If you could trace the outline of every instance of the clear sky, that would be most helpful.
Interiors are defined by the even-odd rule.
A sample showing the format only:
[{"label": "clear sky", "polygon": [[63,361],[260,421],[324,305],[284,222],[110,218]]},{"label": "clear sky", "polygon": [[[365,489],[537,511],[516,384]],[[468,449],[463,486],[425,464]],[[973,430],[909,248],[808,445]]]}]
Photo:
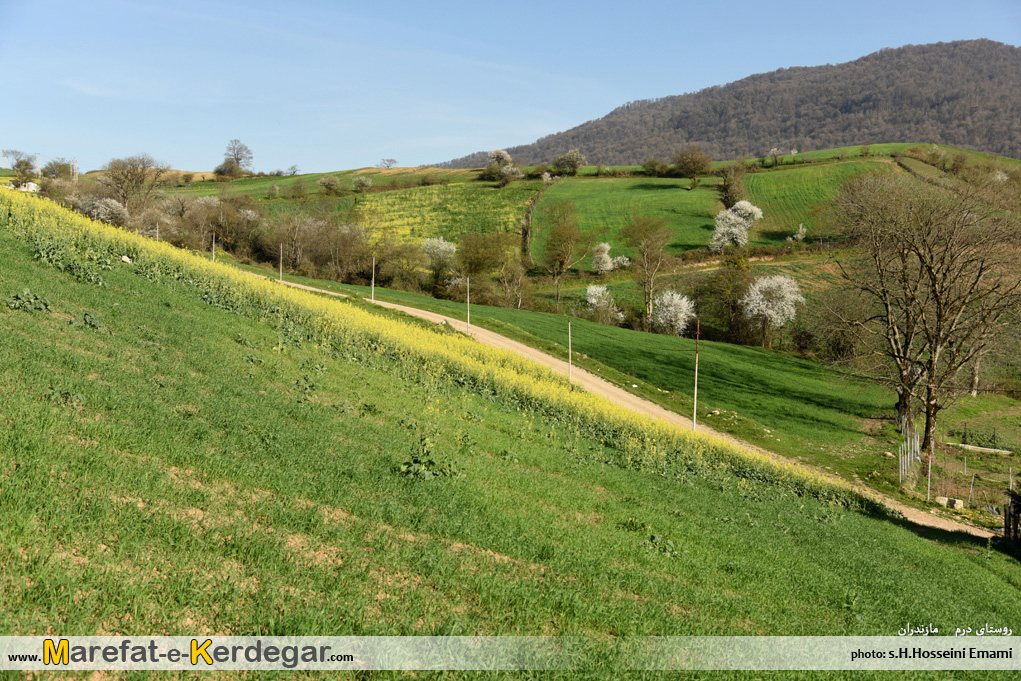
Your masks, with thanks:
[{"label": "clear sky", "polygon": [[145,152],[177,169],[210,170],[221,161],[228,140],[238,137],[253,150],[255,169],[269,171],[297,164],[303,173],[371,166],[384,156],[409,166],[447,160],[477,151],[523,144],[598,117],[628,101],[680,94],[784,67],[844,63],[886,47],[980,38],[1021,45],[1021,1],[1009,0],[712,1],[581,1],[461,2],[385,0],[356,2],[171,0],[166,2],[0,0],[0,111],[0,147],[41,154],[42,163],[59,156],[78,158],[81,171],[98,168],[112,158]]}]

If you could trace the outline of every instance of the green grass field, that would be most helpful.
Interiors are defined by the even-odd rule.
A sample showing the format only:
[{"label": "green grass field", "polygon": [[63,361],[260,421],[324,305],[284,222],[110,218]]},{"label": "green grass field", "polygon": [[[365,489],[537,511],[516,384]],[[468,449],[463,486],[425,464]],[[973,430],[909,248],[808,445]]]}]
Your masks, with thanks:
[{"label": "green grass field", "polygon": [[[670,248],[676,253],[707,246],[714,227],[713,218],[722,208],[715,191],[716,178],[705,178],[699,187],[688,191],[689,180],[670,178],[600,178],[584,177],[564,179],[543,195],[535,212],[534,225],[536,230],[534,256],[540,259],[549,229],[544,208],[551,202],[563,200],[575,202],[582,230],[594,240],[611,243],[611,254],[630,254],[619,234],[634,215],[649,215],[665,219],[674,236]],[[749,201],[763,209],[764,217],[750,232],[749,246],[781,245],[802,223],[809,229],[809,240],[829,235],[823,227],[825,211],[842,184],[856,174],[882,170],[891,167],[889,161],[858,159],[816,165],[784,166],[777,169],[745,175]]]},{"label": "green grass field", "polygon": [[858,174],[881,171],[892,167],[888,161],[853,160],[836,164],[789,166],[772,171],[746,175],[744,182],[751,202],[763,209],[764,219],[754,227],[758,237],[748,239],[751,244],[759,243],[780,244],[803,223],[807,229],[810,240],[819,235],[825,228],[824,214],[843,183]]},{"label": "green grass field", "polygon": [[619,234],[634,215],[649,215],[664,218],[675,235],[671,248],[678,252],[707,245],[713,226],[712,216],[718,211],[718,202],[712,186],[716,181],[707,179],[702,186],[692,191],[687,190],[688,181],[677,179],[634,177],[630,178],[564,178],[545,193],[536,208],[533,223],[536,232],[533,256],[540,260],[549,230],[544,206],[554,201],[570,201],[576,205],[580,228],[598,240],[609,242],[613,248],[611,256],[626,252]]},{"label": "green grass field", "polygon": [[[932,621],[942,629],[1021,619],[1021,564],[972,538],[925,531],[923,539],[896,521],[854,512],[712,468],[667,477],[614,466],[605,446],[535,412],[518,410],[504,396],[431,380],[407,380],[416,374],[377,353],[312,346],[302,341],[288,318],[238,316],[203,301],[203,292],[185,280],[145,278],[135,266],[119,263],[102,272],[104,285],[83,283],[32,258],[32,249],[0,227],[0,292],[6,301],[25,289],[48,300],[49,310],[0,309],[0,387],[4,392],[0,438],[0,633],[367,635],[412,634],[579,634],[598,646],[619,636],[663,634],[892,635],[907,622]],[[422,450],[425,435],[434,456],[462,475],[413,481],[399,474],[400,465]],[[596,652],[586,672],[607,679],[621,663]]]},{"label": "green grass field", "polygon": [[[900,496],[896,461],[884,455],[898,448],[901,437],[894,428],[893,393],[869,380],[855,379],[825,365],[760,348],[702,341],[700,348],[699,385],[699,420],[707,425],[772,451],[826,469],[850,481],[858,479],[881,491]],[[690,418],[692,410],[694,340],[628,330],[572,317],[574,362],[612,382]],[[473,304],[471,322],[567,359],[566,316]],[[953,432],[971,423],[973,438],[990,438],[997,431],[1000,444],[1012,443],[1020,436],[1014,425],[1021,403],[1008,397],[994,394],[956,401],[943,415],[941,432]],[[809,299],[839,279],[823,256],[816,259],[754,263],[755,274],[789,274],[801,282]],[[999,457],[971,454],[971,469],[980,474],[975,495],[986,505],[999,505],[1010,462]],[[406,292],[377,288],[375,298],[466,319],[464,304]],[[950,452],[936,465],[940,492],[960,493],[965,452]],[[369,297],[369,288],[287,275],[287,280],[341,293]],[[633,282],[622,281],[608,286],[619,300],[640,299]],[[565,305],[583,307],[584,287],[566,292]],[[241,265],[246,270],[268,274],[263,268]],[[688,274],[673,278],[682,286]],[[918,498],[909,493],[905,500],[915,504]],[[979,517],[986,523],[994,522],[993,516]]]}]

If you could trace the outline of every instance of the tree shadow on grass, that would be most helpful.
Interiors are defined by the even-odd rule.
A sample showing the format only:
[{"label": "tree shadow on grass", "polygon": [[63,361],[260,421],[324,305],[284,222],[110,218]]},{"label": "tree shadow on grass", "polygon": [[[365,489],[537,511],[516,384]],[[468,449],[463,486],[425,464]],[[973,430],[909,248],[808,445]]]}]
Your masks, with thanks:
[{"label": "tree shadow on grass", "polygon": [[638,184],[632,185],[627,189],[632,191],[637,190],[647,191],[648,190],[679,190],[687,188],[680,184],[666,184],[646,182]]},{"label": "tree shadow on grass", "polygon": [[892,523],[908,530],[922,538],[940,544],[960,548],[973,553],[979,553],[990,550],[1021,559],[1021,554],[1015,546],[1005,540],[999,535],[994,535],[991,540],[961,530],[953,531],[921,525],[903,517],[895,516],[892,512],[886,514],[886,519]]}]

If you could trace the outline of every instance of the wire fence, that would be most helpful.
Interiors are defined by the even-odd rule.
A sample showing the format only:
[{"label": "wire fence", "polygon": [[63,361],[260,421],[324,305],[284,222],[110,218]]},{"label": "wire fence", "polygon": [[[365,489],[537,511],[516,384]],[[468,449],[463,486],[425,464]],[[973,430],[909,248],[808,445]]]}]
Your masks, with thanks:
[{"label": "wire fence", "polygon": [[937,499],[951,507],[962,509],[976,509],[995,517],[1003,517],[1006,512],[1008,493],[1014,490],[1016,472],[1010,459],[995,452],[982,453],[962,450],[937,442],[932,460],[920,450],[920,433],[913,422],[906,420],[901,422],[903,439],[900,445],[898,461],[898,477],[901,488],[925,495],[928,500]]}]

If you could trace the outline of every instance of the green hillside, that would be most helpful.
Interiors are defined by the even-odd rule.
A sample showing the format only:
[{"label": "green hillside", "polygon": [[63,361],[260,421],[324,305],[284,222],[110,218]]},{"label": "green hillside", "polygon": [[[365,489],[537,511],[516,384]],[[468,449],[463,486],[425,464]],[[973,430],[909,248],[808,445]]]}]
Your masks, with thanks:
[{"label": "green hillside", "polygon": [[[563,179],[543,195],[535,212],[536,240],[535,257],[540,258],[549,228],[545,208],[550,202],[566,200],[576,203],[581,228],[594,239],[610,243],[614,254],[631,254],[620,237],[620,232],[634,215],[646,215],[663,218],[674,234],[671,249],[676,253],[707,246],[714,227],[713,217],[722,209],[715,190],[717,178],[705,178],[695,190],[688,190],[689,180],[679,179],[635,177],[627,178],[597,178],[583,176]],[[842,184],[856,174],[892,168],[890,160],[852,159],[816,164],[782,166],[774,170],[747,174],[744,180],[749,200],[763,210],[764,218],[749,233],[749,246],[778,246],[803,223],[809,231],[810,239],[826,233],[823,214]]]},{"label": "green hillside", "polygon": [[[280,219],[283,214],[332,214],[338,222],[357,221],[373,229],[386,230],[404,240],[417,241],[439,236],[452,240],[466,232],[516,232],[529,204],[543,186],[540,180],[522,180],[499,189],[496,183],[477,181],[478,171],[428,168],[361,169],[283,177],[255,177],[224,183],[205,181],[170,188],[172,195],[245,197],[257,203],[271,218]],[[688,191],[688,179],[644,177],[639,167],[600,168],[583,166],[577,176],[564,178],[543,194],[533,213],[533,257],[540,259],[549,230],[546,207],[556,201],[571,201],[577,209],[580,227],[591,239],[610,242],[614,254],[630,254],[620,238],[620,231],[635,214],[664,218],[675,236],[670,248],[678,254],[707,245],[712,232],[714,216],[722,209],[714,188],[719,179],[706,176],[695,190]],[[768,167],[744,176],[748,199],[763,210],[764,219],[751,230],[749,246],[778,246],[804,223],[811,241],[829,236],[824,212],[842,184],[856,174],[895,169],[890,154],[928,154],[934,145],[898,143],[869,146],[869,156],[862,157],[862,146],[822,150],[798,154],[798,163],[789,155],[780,158],[780,167]],[[1009,167],[1020,162],[941,145],[947,159],[961,153],[970,167],[994,162]],[[371,193],[351,193],[351,178],[363,174],[374,182]],[[341,195],[331,195],[316,183],[327,174],[339,178]],[[940,173],[936,168],[908,158],[924,174]],[[272,186],[277,186],[280,195],[270,198]],[[295,196],[295,185],[301,185],[301,196]]]},{"label": "green hillside", "polygon": [[[708,441],[697,440],[611,410],[536,368],[427,327],[364,312],[358,305],[286,290],[114,229],[96,227],[51,205],[0,190],[0,324],[0,387],[5,393],[0,434],[0,633],[13,634],[196,634],[579,634],[597,651],[584,661],[589,673],[606,679],[621,662],[598,652],[606,640],[628,634],[893,634],[908,621],[931,621],[941,628],[1021,618],[1021,564],[969,537],[922,531],[924,539],[897,520],[852,510],[856,496]],[[404,475],[402,469],[435,471],[434,477]]]},{"label": "green hillside", "polygon": [[[774,350],[701,340],[700,349],[699,386],[699,422],[774,452],[822,468],[851,481],[861,481],[888,494],[899,495],[897,462],[884,454],[897,448],[902,438],[894,426],[894,394],[873,381],[822,363],[801,359]],[[694,340],[598,324],[579,317],[472,304],[472,322],[564,359],[567,355],[567,320],[572,321],[574,363],[690,419],[694,376]],[[945,412],[942,430],[953,433],[971,424],[973,440],[998,434],[1000,444],[1021,442],[1021,403],[1007,396],[991,394],[960,401]],[[818,259],[755,263],[755,274],[788,274],[799,280],[810,298],[833,282],[831,267]],[[1011,461],[995,456],[972,456],[970,466],[979,476],[973,492],[980,505],[1000,505]],[[465,303],[376,287],[375,298],[465,320]],[[935,475],[937,493],[959,494],[969,478],[963,475],[965,453],[955,452],[939,463]],[[369,297],[369,288],[287,275],[288,281],[351,295]],[[622,300],[639,296],[631,282],[621,282],[609,286]],[[566,298],[583,308],[584,288],[575,288]],[[248,271],[266,273],[262,268],[239,265]],[[673,283],[683,286],[685,274],[676,276]],[[996,522],[992,516],[977,514],[985,522]]]}]

